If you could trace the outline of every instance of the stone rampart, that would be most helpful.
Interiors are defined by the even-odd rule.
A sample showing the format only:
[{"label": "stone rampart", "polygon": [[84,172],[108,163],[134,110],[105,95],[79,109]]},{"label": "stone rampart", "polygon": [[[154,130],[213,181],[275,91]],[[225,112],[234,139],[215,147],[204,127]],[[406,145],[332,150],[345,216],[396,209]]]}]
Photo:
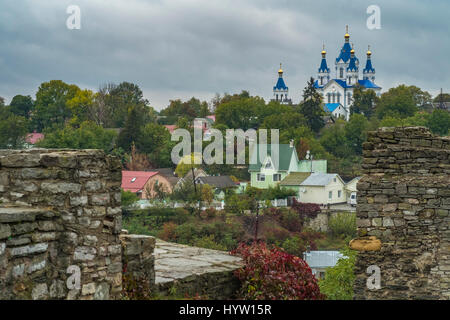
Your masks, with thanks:
[{"label": "stone rampart", "polygon": [[23,151],[0,150],[0,299],[114,299],[119,297],[122,287],[122,251],[119,236],[121,229],[122,213],[120,205],[121,164],[116,158],[105,155],[103,151],[95,150],[58,150],[32,149]]},{"label": "stone rampart", "polygon": [[[365,174],[358,184],[357,225],[359,238],[352,241],[351,247],[360,251],[356,263],[355,299],[450,299],[450,138],[434,136],[424,127],[408,127],[406,128],[382,128],[375,132],[369,133],[368,140],[364,145],[364,154],[363,169]],[[371,265],[380,270],[380,288],[376,287],[376,274],[370,274],[367,270]]]}]

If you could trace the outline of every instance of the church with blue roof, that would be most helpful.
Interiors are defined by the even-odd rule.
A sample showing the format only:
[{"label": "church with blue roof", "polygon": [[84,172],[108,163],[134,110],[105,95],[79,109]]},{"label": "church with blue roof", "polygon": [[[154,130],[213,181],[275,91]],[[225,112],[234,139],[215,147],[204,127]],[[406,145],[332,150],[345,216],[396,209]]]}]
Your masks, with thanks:
[{"label": "church with blue roof", "polygon": [[315,86],[322,95],[324,100],[324,107],[325,111],[331,113],[337,118],[341,117],[348,121],[350,114],[350,108],[352,104],[353,90],[358,84],[365,89],[369,89],[374,90],[378,97],[381,93],[381,87],[375,84],[375,70],[372,64],[370,47],[368,47],[366,65],[362,73],[362,79],[359,79],[359,59],[356,57],[353,45],[350,45],[350,37],[347,26],[345,37],[345,42],[338,56],[335,61],[335,78],[331,78],[331,73],[327,63],[325,46],[321,52],[322,57]]},{"label": "church with blue roof", "polygon": [[291,104],[292,100],[288,97],[288,88],[285,83],[283,77],[283,72],[281,62],[280,65],[280,69],[278,70],[278,74],[279,76],[277,81],[274,87],[273,88],[273,97],[272,101],[277,101],[281,103],[282,104]]}]

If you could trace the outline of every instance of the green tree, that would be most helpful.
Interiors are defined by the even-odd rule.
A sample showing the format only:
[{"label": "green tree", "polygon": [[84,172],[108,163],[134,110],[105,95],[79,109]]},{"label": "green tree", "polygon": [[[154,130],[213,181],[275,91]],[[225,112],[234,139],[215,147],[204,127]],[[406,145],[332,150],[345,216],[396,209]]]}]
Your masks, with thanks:
[{"label": "green tree", "polygon": [[367,118],[371,118],[375,107],[378,101],[378,97],[376,95],[375,91],[371,90],[364,90],[362,86],[358,85],[353,89],[353,103],[351,107],[351,114],[364,114]]},{"label": "green tree", "polygon": [[325,150],[336,156],[336,157],[343,158],[353,153],[353,151],[348,142],[345,129],[346,123],[344,120],[340,119],[336,121],[336,124],[323,130],[320,140],[320,144],[325,148]]},{"label": "green tree", "polygon": [[307,123],[311,130],[317,133],[325,124],[323,118],[324,112],[322,109],[322,99],[320,94],[316,89],[314,85],[314,79],[311,77],[306,86],[303,93],[303,101],[300,106],[300,112],[305,118]]},{"label": "green tree", "polygon": [[303,126],[307,126],[307,122],[303,115],[293,111],[279,114],[274,114],[264,118],[261,128],[270,129],[278,129],[282,131]]},{"label": "green tree", "polygon": [[70,108],[67,105],[67,101],[76,96],[80,89],[75,85],[70,85],[60,80],[50,80],[52,81],[42,83],[39,88],[36,97],[35,107],[32,113],[33,124],[38,131],[41,131],[45,128],[56,125],[63,126],[72,116]]},{"label": "green tree", "polygon": [[145,123],[152,120],[152,111],[147,104],[149,104],[148,100],[143,97],[143,93],[139,86],[135,84],[127,82],[123,82],[118,85],[110,84],[109,95],[107,101],[109,105],[111,119],[110,120],[112,127],[120,128],[125,126],[130,112],[130,110],[134,108],[138,113],[143,123]]},{"label": "green tree", "polygon": [[266,105],[263,99],[259,97],[251,97],[249,98],[234,98],[227,102],[220,104],[216,109],[216,120],[218,124],[225,124],[229,128],[246,130],[252,128],[256,129],[263,120],[257,114],[257,110],[262,110]]},{"label": "green tree", "polygon": [[419,102],[418,94],[415,89],[411,89],[411,88],[405,85],[401,85],[394,88],[389,89],[389,91],[382,94],[378,103],[376,107],[376,113],[378,118],[382,119],[388,116],[400,118],[406,118],[412,116],[418,109],[417,105]]},{"label": "green tree", "polygon": [[95,94],[90,90],[79,90],[72,99],[68,100],[66,104],[70,111],[72,116],[71,123],[74,125],[79,125],[85,121],[90,120],[89,115],[90,117],[89,111],[93,106]]},{"label": "green tree", "polygon": [[132,144],[137,142],[140,137],[141,129],[144,124],[144,120],[138,110],[137,106],[132,106],[129,111],[127,119],[124,127],[122,131],[120,132],[117,143],[119,147],[128,152],[131,148]]},{"label": "green tree", "polygon": [[10,106],[10,110],[13,114],[27,118],[29,118],[31,110],[32,110],[34,106],[34,102],[31,96],[15,95],[11,101]]},{"label": "green tree", "polygon": [[36,145],[40,147],[49,148],[60,148],[83,149],[102,149],[106,152],[109,152],[113,147],[113,142],[117,135],[115,131],[105,129],[91,121],[86,121],[81,123],[79,128],[75,128],[69,125],[67,125],[61,129],[44,131],[46,137]]},{"label": "green tree", "polygon": [[352,300],[354,295],[353,286],[355,278],[354,269],[356,258],[356,252],[347,248],[341,252],[345,257],[338,260],[337,264],[333,267],[326,269],[325,278],[319,281],[320,292],[326,295],[327,300]]},{"label": "green tree", "polygon": [[365,116],[361,114],[353,114],[348,122],[345,126],[345,136],[348,143],[351,148],[355,154],[362,155],[362,144],[367,138],[367,134],[368,122]]},{"label": "green tree", "polygon": [[0,111],[0,149],[10,149],[21,148],[24,142],[27,131],[28,125],[28,120],[24,117],[15,115],[4,110]]},{"label": "green tree", "polygon": [[171,151],[175,143],[171,141],[171,136],[168,130],[164,126],[154,123],[147,123],[141,130],[139,134],[138,139],[136,143],[139,150],[145,153],[149,156],[150,162],[160,167],[171,167],[173,164],[171,160]]},{"label": "green tree", "polygon": [[450,113],[445,110],[435,109],[429,118],[428,125],[428,126],[434,134],[447,135],[449,134],[450,124]]}]

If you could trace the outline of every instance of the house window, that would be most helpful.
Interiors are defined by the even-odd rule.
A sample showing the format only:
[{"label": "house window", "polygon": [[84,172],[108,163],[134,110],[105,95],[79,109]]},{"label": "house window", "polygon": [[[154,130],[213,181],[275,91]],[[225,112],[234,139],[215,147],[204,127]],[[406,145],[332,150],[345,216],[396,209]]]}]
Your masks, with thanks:
[{"label": "house window", "polygon": [[132,183],[136,181],[136,178],[135,177],[131,179],[131,181]]},{"label": "house window", "polygon": [[281,179],[281,174],[274,174],[273,176],[273,180],[274,182],[282,180]]},{"label": "house window", "polygon": [[329,191],[329,195],[328,198],[331,199],[332,199],[332,191]]},{"label": "house window", "polygon": [[265,174],[257,174],[257,181],[265,181]]},{"label": "house window", "polygon": [[341,196],[341,190],[338,190],[338,198],[342,197]]},{"label": "house window", "polygon": [[272,167],[271,163],[272,162],[268,161],[265,166],[265,169],[271,169]]}]

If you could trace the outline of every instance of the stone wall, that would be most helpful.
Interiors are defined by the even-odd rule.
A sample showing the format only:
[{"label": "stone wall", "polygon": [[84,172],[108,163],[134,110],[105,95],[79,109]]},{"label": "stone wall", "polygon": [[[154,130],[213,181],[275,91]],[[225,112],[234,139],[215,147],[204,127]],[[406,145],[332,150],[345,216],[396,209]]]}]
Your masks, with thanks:
[{"label": "stone wall", "polygon": [[[351,241],[351,247],[360,251],[356,263],[355,299],[450,299],[450,231],[449,227],[450,195],[450,138],[433,136],[425,127],[408,127],[406,128],[382,128],[375,132],[369,133],[368,140],[364,145],[364,154],[363,169],[365,174],[358,184],[357,226],[359,238]],[[367,273],[367,268],[372,265],[379,266],[381,273],[381,289],[368,289],[367,280],[373,276]]]},{"label": "stone wall", "polygon": [[154,255],[155,243],[155,238],[150,236],[140,235],[129,235],[124,233],[120,235],[120,239],[122,246],[122,259],[124,274],[131,273],[136,280],[148,281],[148,286],[151,290],[155,288],[155,259]]},{"label": "stone wall", "polygon": [[21,151],[0,150],[0,299],[118,299],[122,286],[122,268],[121,245],[119,238],[122,217],[120,205],[121,164],[116,158],[105,155],[103,151],[95,150],[57,150],[34,149]]}]

